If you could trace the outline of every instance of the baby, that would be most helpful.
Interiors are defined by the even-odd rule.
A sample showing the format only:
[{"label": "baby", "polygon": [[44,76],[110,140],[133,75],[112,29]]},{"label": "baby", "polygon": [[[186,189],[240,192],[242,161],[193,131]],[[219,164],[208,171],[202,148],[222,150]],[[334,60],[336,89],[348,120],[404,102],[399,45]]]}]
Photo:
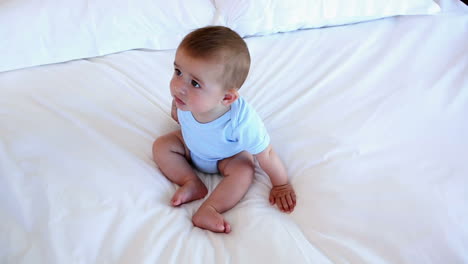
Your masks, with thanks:
[{"label": "baby", "polygon": [[270,138],[261,120],[253,108],[240,96],[238,91],[246,79],[250,66],[250,56],[246,43],[238,34],[228,28],[219,26],[210,26],[193,31],[182,40],[176,52],[174,64],[174,72],[170,85],[170,91],[173,98],[172,105],[172,117],[181,124],[181,129],[160,137],[153,143],[153,158],[164,175],[171,181],[180,186],[171,199],[171,205],[176,206],[205,197],[209,191],[194,171],[192,165],[204,173],[219,173],[224,177],[221,181],[192,217],[192,221],[195,226],[217,232],[230,233],[231,227],[221,214],[236,205],[246,193],[254,178],[254,156],[261,167],[268,175],[273,186],[270,192],[269,200],[272,205],[276,204],[282,212],[292,212],[296,204],[295,192],[289,183],[286,169],[270,144]]}]

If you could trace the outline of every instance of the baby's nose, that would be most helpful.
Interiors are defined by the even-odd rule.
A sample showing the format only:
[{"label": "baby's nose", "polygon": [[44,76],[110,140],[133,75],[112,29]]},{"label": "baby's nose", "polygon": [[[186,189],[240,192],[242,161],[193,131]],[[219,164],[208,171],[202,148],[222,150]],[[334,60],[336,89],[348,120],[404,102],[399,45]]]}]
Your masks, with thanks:
[{"label": "baby's nose", "polygon": [[186,87],[185,83],[179,81],[179,82],[176,83],[175,86],[177,92],[181,94],[185,94],[187,90]]}]

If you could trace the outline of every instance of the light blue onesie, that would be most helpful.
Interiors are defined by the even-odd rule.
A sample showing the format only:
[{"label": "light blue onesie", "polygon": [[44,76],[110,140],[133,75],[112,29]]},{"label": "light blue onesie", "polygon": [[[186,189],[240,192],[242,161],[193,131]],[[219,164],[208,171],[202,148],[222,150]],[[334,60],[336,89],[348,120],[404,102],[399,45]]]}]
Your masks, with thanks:
[{"label": "light blue onesie", "polygon": [[178,118],[185,143],[190,151],[192,161],[199,170],[206,173],[218,173],[218,161],[232,156],[243,151],[247,151],[254,155],[259,153],[266,149],[270,142],[270,138],[262,121],[255,111],[243,98],[240,98],[231,105],[231,109],[219,118],[209,123],[200,123],[196,121],[191,112],[178,110]]}]

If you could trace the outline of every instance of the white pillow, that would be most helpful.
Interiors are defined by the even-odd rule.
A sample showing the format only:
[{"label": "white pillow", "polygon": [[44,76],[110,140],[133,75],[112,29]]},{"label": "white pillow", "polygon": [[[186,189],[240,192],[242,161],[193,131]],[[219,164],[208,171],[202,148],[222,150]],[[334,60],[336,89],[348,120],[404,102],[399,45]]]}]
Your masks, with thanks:
[{"label": "white pillow", "polygon": [[285,32],[299,29],[320,27],[353,23],[386,17],[400,15],[432,14],[440,11],[439,5],[430,0],[214,0],[217,10],[216,18],[215,20],[217,24],[228,26],[243,36],[264,35],[279,32]]},{"label": "white pillow", "polygon": [[24,0],[22,1],[3,1],[0,5],[0,72],[14,69],[75,59],[93,57],[126,50],[139,48],[158,49],[171,49],[176,48],[182,38],[191,30],[211,24],[215,11],[212,0],[170,0],[100,0],[96,1],[82,0],[65,1],[61,0]]}]

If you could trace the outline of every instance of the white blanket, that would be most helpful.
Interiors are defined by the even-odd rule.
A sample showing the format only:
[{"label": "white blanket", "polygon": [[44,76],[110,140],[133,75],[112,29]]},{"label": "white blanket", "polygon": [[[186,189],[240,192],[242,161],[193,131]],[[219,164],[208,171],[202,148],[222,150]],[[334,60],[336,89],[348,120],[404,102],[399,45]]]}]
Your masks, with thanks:
[{"label": "white blanket", "polygon": [[[174,51],[129,51],[108,56],[24,69],[0,74],[0,263],[451,263],[468,263],[468,190],[468,45],[468,13],[454,12],[433,16],[399,17],[345,26],[301,31],[247,39],[252,56],[252,69],[241,94],[255,107],[267,126],[275,149],[285,163],[298,197],[297,207],[292,214],[284,214],[267,202],[271,184],[264,172],[257,168],[255,182],[238,205],[224,214],[233,227],[230,234],[217,234],[194,227],[190,218],[202,201],[196,201],[174,209],[168,203],[177,187],[163,176],[152,160],[151,145],[157,137],[179,127],[170,117],[170,97],[168,85],[173,69]],[[212,192],[220,176],[198,174]]]}]

